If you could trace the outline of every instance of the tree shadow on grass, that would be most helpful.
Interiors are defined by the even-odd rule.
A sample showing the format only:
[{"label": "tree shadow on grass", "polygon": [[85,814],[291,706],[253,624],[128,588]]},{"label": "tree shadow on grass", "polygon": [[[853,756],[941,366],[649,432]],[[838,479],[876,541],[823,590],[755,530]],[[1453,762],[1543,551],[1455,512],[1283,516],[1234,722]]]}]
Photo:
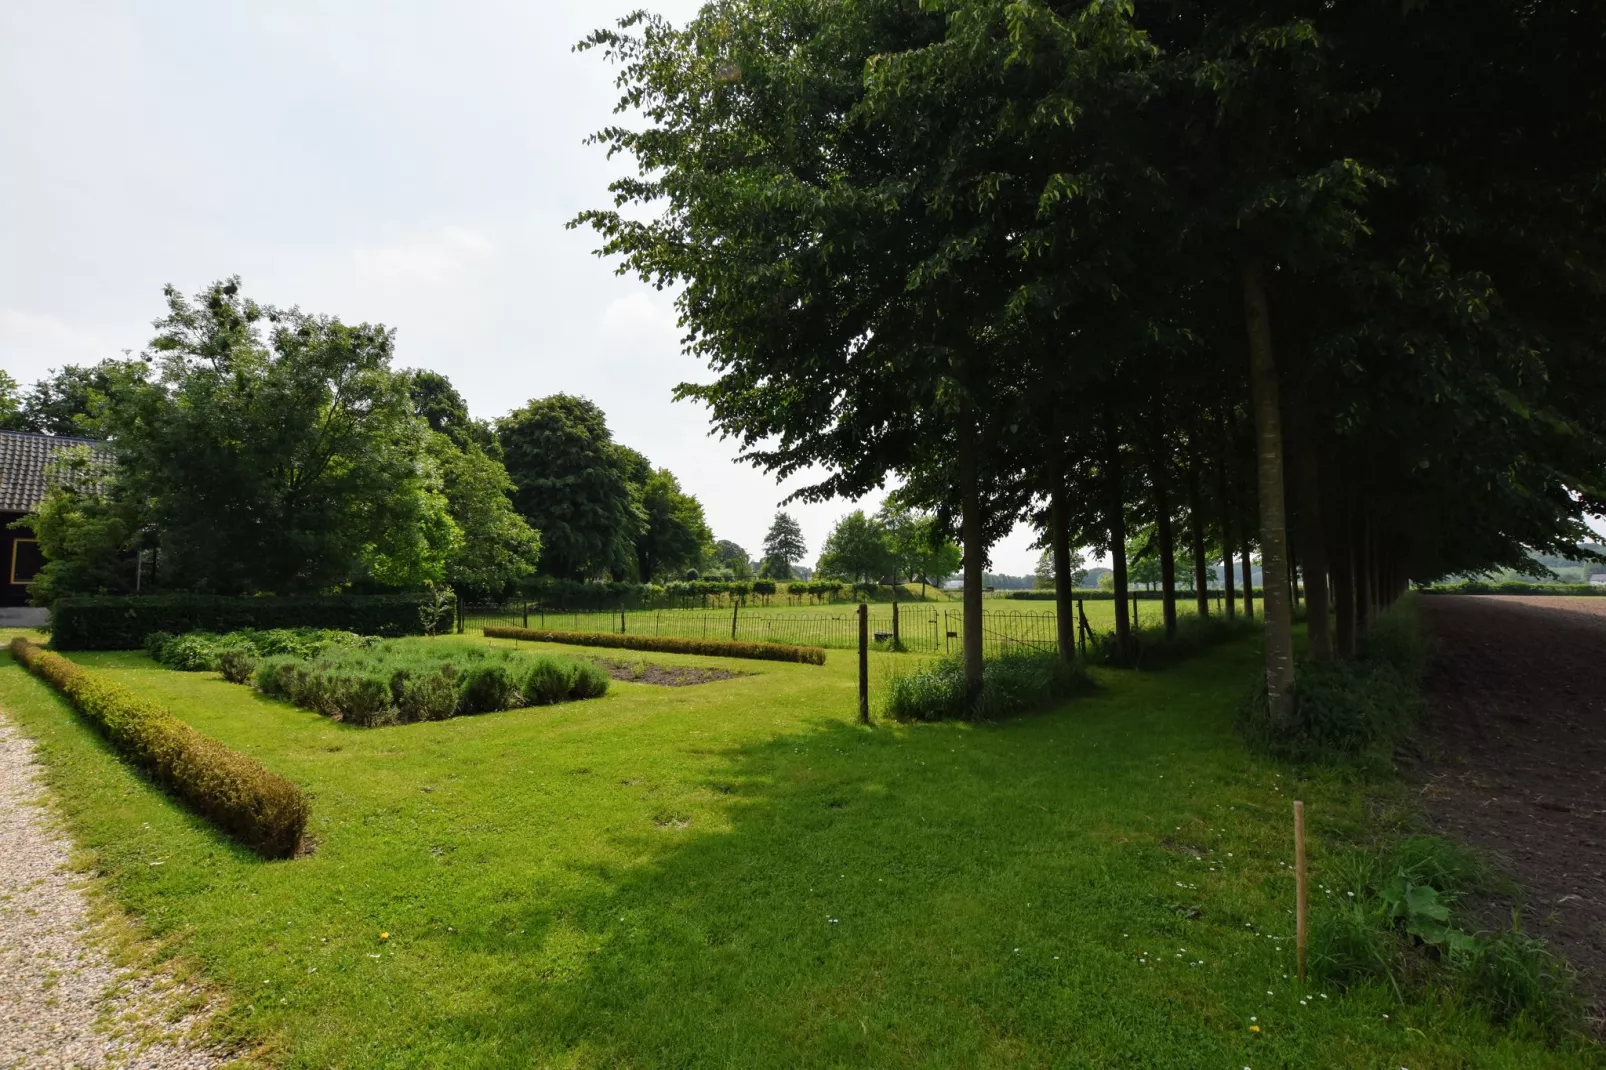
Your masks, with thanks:
[{"label": "tree shadow on grass", "polygon": [[[1107,980],[1125,954],[1118,930],[1136,911],[1167,912],[1160,901],[1133,903],[1133,889],[1160,883],[1180,863],[1158,846],[1112,852],[1109,845],[1153,839],[1150,815],[1117,805],[1121,789],[1096,780],[1129,776],[1180,739],[1149,730],[1156,716],[1089,697],[1040,716],[1000,724],[865,728],[821,718],[799,733],[722,751],[700,785],[717,800],[698,814],[653,817],[618,835],[623,854],[646,861],[623,869],[593,867],[580,893],[511,903],[501,926],[524,937],[517,950],[494,933],[464,938],[462,951],[485,959],[483,998],[450,1014],[449,1032],[470,1036],[489,1064],[512,1052],[539,1061],[571,1056],[577,1064],[764,1065],[965,1065],[1039,1058],[1087,1041],[1088,1023],[1102,1023],[1090,1051],[1141,1062],[1143,1046],[1168,1035],[1185,1051],[1182,1021],[1162,1006],[1137,1011]],[[1180,737],[1226,733],[1226,718],[1180,730]]]}]

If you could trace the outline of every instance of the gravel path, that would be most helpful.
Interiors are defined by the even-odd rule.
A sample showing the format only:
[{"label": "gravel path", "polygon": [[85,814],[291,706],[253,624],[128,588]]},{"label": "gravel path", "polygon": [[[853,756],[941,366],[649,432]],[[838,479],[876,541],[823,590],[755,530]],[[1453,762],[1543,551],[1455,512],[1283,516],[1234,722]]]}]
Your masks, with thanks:
[{"label": "gravel path", "polygon": [[103,950],[88,939],[89,915],[85,897],[66,869],[71,844],[52,828],[32,746],[0,710],[0,1069],[134,1067],[152,1070],[204,1070],[222,1065],[224,1058],[176,1039],[196,1024],[193,1016],[171,1021],[172,1011],[190,993],[114,965]]}]

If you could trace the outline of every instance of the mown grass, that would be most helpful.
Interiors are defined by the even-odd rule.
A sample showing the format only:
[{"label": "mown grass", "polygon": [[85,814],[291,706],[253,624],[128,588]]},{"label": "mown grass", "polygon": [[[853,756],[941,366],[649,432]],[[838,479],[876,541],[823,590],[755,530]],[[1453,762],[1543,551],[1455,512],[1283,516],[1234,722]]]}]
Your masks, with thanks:
[{"label": "mown grass", "polygon": [[1546,1044],[1493,1028],[1480,1012],[1427,994],[1400,1005],[1387,984],[1301,989],[1292,971],[1291,797],[1307,801],[1315,870],[1370,832],[1365,789],[1333,772],[1304,781],[1245,751],[1232,717],[1258,666],[1252,642],[1236,642],[1154,674],[1095,670],[1101,690],[1043,714],[1003,723],[856,727],[852,658],[828,658],[825,668],[654,655],[656,661],[723,665],[752,675],[677,690],[620,682],[604,700],[362,732],[208,677],[160,670],[141,653],[76,657],[144,691],[196,726],[271,765],[312,794],[313,857],[265,864],[220,838],[122,766],[57,699],[13,665],[0,666],[0,701],[38,742],[69,823],[113,897],[234,999],[223,1024],[285,1066],[1000,1066],[1004,1065],[1562,1067],[1599,1065],[1599,1048]]}]

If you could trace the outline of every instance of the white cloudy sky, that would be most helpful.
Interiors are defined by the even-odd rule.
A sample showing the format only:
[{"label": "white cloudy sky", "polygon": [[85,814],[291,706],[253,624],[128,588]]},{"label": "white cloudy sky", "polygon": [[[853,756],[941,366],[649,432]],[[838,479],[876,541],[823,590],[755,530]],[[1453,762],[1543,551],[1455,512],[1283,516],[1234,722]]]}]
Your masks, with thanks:
[{"label": "white cloudy sky", "polygon": [[[573,42],[644,0],[558,0],[437,4],[376,2],[236,4],[174,0],[151,4],[56,0],[5,0],[0,18],[0,365],[25,384],[65,362],[91,362],[147,343],[166,282],[190,291],[236,272],[256,299],[398,328],[398,363],[449,374],[478,416],[496,417],[532,397],[563,391],[588,396],[604,408],[617,438],[672,469],[703,502],[716,533],[755,552],[785,487],[734,460],[733,446],[710,436],[704,410],[669,398],[674,384],[709,374],[680,351],[671,301],[593,257],[594,236],[563,227],[578,210],[606,204],[606,184],[626,165],[581,142],[612,117],[612,72],[597,53],[575,54]],[[1028,572],[1037,557],[1024,530],[993,551],[995,571]],[[794,507],[814,552],[846,503]],[[679,19],[694,11],[694,0],[645,0],[655,10]]]}]

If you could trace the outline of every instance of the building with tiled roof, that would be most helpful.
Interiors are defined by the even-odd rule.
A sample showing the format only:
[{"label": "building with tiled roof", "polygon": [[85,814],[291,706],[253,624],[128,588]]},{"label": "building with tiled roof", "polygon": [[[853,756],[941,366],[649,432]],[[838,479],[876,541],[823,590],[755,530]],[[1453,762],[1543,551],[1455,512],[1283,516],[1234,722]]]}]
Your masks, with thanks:
[{"label": "building with tiled roof", "polygon": [[26,587],[44,563],[37,541],[27,529],[13,530],[9,525],[31,512],[43,501],[48,487],[47,466],[60,451],[77,446],[88,446],[98,451],[102,444],[90,439],[6,431],[0,431],[0,566],[5,582],[0,584],[0,606],[21,606],[27,603]]}]

